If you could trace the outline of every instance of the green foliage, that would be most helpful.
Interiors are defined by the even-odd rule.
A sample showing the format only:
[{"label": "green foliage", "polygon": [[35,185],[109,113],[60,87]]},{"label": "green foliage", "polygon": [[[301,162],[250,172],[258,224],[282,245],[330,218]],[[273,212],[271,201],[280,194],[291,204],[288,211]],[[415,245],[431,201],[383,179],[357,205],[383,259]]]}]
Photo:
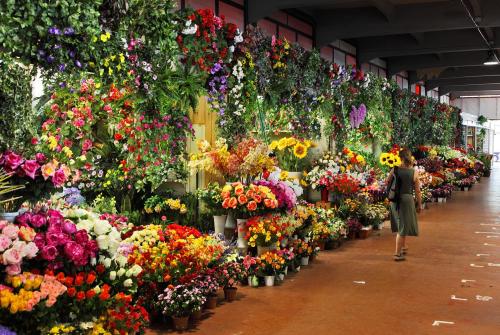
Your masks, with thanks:
[{"label": "green foliage", "polygon": [[30,142],[36,133],[36,116],[31,104],[32,98],[31,77],[33,73],[32,69],[16,62],[9,57],[4,57],[0,62],[0,152],[10,149],[19,152],[23,152],[30,151]]}]

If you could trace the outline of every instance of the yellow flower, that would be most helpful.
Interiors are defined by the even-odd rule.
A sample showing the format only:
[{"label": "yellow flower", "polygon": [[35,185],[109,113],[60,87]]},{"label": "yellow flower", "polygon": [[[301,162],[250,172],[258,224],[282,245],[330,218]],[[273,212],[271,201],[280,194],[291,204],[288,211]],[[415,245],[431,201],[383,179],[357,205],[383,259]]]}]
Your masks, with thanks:
[{"label": "yellow flower", "polygon": [[65,146],[64,148],[63,146],[62,152],[69,158],[71,158],[73,156],[73,152],[72,151],[69,147]]},{"label": "yellow flower", "polygon": [[299,142],[295,139],[296,138],[290,137],[288,139],[287,137],[286,143],[287,141],[287,145],[288,147],[293,146],[297,143]]},{"label": "yellow flower", "polygon": [[289,173],[288,172],[283,170],[284,171],[281,171],[280,175],[280,179],[283,180],[287,180],[289,176]]},{"label": "yellow flower", "polygon": [[269,145],[270,150],[274,150],[276,149],[278,145],[278,141],[275,140],[271,142],[270,147]]},{"label": "yellow flower", "polygon": [[101,34],[100,36],[100,40],[103,42],[107,42],[108,38],[106,34]]},{"label": "yellow flower", "polygon": [[283,150],[287,147],[287,138],[281,138],[278,142],[278,147],[277,145],[278,150],[282,151]]},{"label": "yellow flower", "polygon": [[54,136],[50,136],[48,139],[48,141],[49,145],[48,145],[50,150],[55,150],[57,146],[57,140]]},{"label": "yellow flower", "polygon": [[380,164],[385,165],[387,164],[387,160],[389,159],[390,155],[389,153],[382,153],[380,156],[379,160]]},{"label": "yellow flower", "polygon": [[300,143],[298,143],[294,146],[293,150],[294,156],[300,159],[306,158],[305,157],[307,156],[308,150],[306,146]]}]

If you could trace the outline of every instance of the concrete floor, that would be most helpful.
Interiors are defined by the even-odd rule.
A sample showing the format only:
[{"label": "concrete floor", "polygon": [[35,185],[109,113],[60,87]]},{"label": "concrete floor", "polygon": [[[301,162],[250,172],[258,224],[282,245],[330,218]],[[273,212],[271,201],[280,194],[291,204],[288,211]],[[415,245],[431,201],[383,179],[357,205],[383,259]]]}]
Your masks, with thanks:
[{"label": "concrete floor", "polygon": [[[433,204],[419,216],[420,236],[409,240],[409,254],[405,262],[396,263],[392,259],[394,239],[389,230],[385,229],[366,240],[347,241],[340,249],[321,253],[317,261],[297,274],[289,275],[284,283],[277,287],[252,289],[247,287],[238,289],[238,301],[222,304],[212,312],[205,313],[203,318],[188,334],[219,335],[269,334],[276,335],[312,334],[317,335],[351,334],[356,335],[423,335],[427,334],[482,335],[500,335],[500,169],[496,169],[490,178],[485,178],[468,192],[454,192],[452,200],[445,204]],[[167,334],[173,331],[156,329],[147,334]],[[494,298],[488,301],[478,301],[476,295]],[[433,326],[434,321],[446,321],[455,323]],[[466,300],[451,300],[452,294],[457,298]],[[353,281],[363,281],[367,284],[357,284]],[[490,232],[481,235],[475,232]]]}]

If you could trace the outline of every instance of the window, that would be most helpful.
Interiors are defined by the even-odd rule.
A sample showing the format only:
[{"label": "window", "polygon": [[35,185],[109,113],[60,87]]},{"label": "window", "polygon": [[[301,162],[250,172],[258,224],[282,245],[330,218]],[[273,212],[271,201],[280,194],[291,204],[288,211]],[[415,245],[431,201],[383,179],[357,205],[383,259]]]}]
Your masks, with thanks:
[{"label": "window", "polygon": [[345,66],[346,64],[346,55],[343,51],[336,49],[334,49],[334,62],[339,65],[341,66]]}]

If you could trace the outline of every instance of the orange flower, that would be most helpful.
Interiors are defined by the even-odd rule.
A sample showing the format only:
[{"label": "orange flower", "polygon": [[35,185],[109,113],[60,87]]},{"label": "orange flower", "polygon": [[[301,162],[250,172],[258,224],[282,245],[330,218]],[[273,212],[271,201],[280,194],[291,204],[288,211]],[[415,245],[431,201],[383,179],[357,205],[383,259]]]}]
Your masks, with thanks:
[{"label": "orange flower", "polygon": [[222,206],[224,209],[228,209],[230,206],[229,207],[230,198],[225,198],[223,201]]},{"label": "orange flower", "polygon": [[235,187],[235,191],[234,189],[236,195],[240,195],[244,193],[244,187],[241,185],[239,185]]},{"label": "orange flower", "polygon": [[261,195],[257,194],[255,194],[253,198],[255,201],[255,202],[260,203],[262,202],[262,198]]},{"label": "orange flower", "polygon": [[249,198],[253,198],[255,194],[255,193],[254,191],[250,189],[250,191],[249,189],[246,193],[246,196]]},{"label": "orange flower", "polygon": [[238,196],[238,200],[239,204],[241,204],[242,205],[247,203],[248,202],[248,198],[244,195],[242,194]]},{"label": "orange flower", "polygon": [[230,191],[224,191],[220,193],[222,194],[221,195],[223,199],[226,199],[230,197]]},{"label": "orange flower", "polygon": [[270,199],[264,199],[264,205],[268,208],[273,208],[273,201]]},{"label": "orange flower", "polygon": [[250,211],[255,211],[257,208],[257,203],[254,201],[250,201],[247,205],[247,209]]},{"label": "orange flower", "polygon": [[229,207],[233,209],[235,209],[237,206],[238,202],[236,198],[235,197],[231,197],[229,200]]}]

